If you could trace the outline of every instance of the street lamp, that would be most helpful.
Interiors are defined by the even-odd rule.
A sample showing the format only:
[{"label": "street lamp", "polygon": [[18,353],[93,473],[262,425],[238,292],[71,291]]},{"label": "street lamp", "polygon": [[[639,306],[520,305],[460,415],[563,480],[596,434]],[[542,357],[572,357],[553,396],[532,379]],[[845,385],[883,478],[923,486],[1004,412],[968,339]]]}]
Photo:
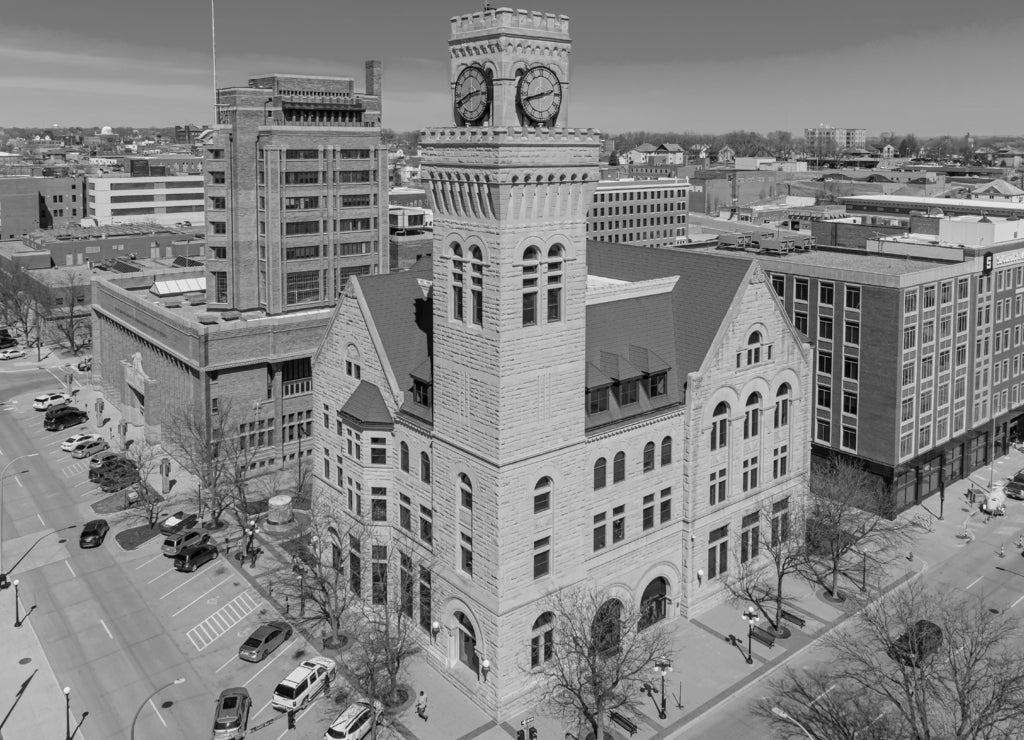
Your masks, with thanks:
[{"label": "street lamp", "polygon": [[659,713],[659,718],[663,720],[666,719],[666,694],[665,683],[666,675],[673,670],[672,660],[666,657],[662,657],[655,660],[655,670],[661,675],[661,703]]},{"label": "street lamp", "polygon": [[141,712],[145,705],[160,692],[174,685],[179,685],[185,682],[185,677],[179,677],[168,683],[161,686],[154,691],[141,703],[134,716],[132,722],[130,735],[131,740],[135,740],[135,726]]},{"label": "street lamp", "polygon": [[13,583],[15,590],[15,596],[16,618],[14,625],[16,628],[20,628],[22,624],[20,617],[19,594],[19,580],[15,579]]},{"label": "street lamp", "polygon": [[745,659],[747,664],[753,664],[752,651],[752,636],[754,627],[760,620],[760,616],[757,615],[756,610],[754,606],[748,606],[746,610],[741,613],[741,618],[745,620],[748,624],[748,651]]},{"label": "street lamp", "polygon": [[782,709],[774,705],[771,709],[772,713],[779,717],[796,725],[804,732],[806,736],[812,740],[816,740],[814,736],[802,724],[789,714]]},{"label": "street lamp", "polygon": [[[0,541],[3,541],[2,530],[4,480],[8,470],[12,465],[20,460],[32,457],[38,456],[39,453],[29,453],[13,458],[0,472]],[[2,548],[0,548],[0,589],[6,589],[9,585],[6,575],[3,574],[2,561]]]},{"label": "street lamp", "polygon": [[63,689],[66,702],[66,740],[71,740],[70,717],[70,695],[71,691],[70,687],[66,686]]}]

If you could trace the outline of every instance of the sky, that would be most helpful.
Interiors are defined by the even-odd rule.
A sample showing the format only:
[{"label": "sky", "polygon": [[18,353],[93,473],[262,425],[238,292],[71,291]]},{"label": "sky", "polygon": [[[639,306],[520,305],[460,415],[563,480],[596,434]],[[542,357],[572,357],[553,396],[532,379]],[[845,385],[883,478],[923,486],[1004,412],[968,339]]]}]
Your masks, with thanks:
[{"label": "sky", "polygon": [[[1024,1],[1014,0],[723,0],[716,2],[666,0],[538,0],[527,8],[569,15],[573,47],[570,74],[571,124],[615,133],[632,130],[722,133],[736,129],[801,131],[818,124],[922,134],[1018,134],[1024,129],[1024,90],[1017,79],[1024,42]],[[213,83],[209,0],[3,0],[0,4],[0,126],[101,125],[163,126],[212,122]],[[216,0],[217,87],[245,86],[249,77],[271,72],[351,76],[362,90],[364,60],[381,59],[384,66],[383,125],[399,131],[450,124],[448,40],[451,16],[482,10],[483,0]]]}]

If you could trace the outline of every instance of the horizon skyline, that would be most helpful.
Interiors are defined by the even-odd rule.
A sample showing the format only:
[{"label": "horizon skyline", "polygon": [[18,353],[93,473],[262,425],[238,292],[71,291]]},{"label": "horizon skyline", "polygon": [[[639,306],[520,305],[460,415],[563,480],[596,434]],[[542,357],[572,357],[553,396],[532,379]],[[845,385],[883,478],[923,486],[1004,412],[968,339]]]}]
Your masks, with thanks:
[{"label": "horizon skyline", "polygon": [[[993,51],[1006,48],[1024,31],[1024,5],[1003,0],[983,0],[966,9],[953,0],[930,3],[930,15],[920,17],[910,8],[867,0],[858,6],[858,17],[886,19],[875,28],[852,28],[844,5],[821,7],[810,0],[790,0],[782,17],[750,0],[734,0],[727,10],[658,8],[659,23],[643,26],[654,0],[633,3],[637,23],[623,31],[621,11],[611,4],[569,0],[551,0],[532,8],[569,15],[574,47],[570,81],[571,125],[611,132],[708,133],[785,130],[798,137],[818,123],[867,130],[870,137],[891,130],[900,135],[1009,137],[1024,113],[1024,102],[1005,93],[1005,76],[991,74]],[[126,0],[96,0],[102,11],[83,18],[65,18],[66,0],[15,1],[0,27],[0,83],[9,111],[21,108],[26,114],[0,123],[8,127],[127,125],[137,128],[213,122],[210,5],[201,1],[189,13],[157,6],[140,18]],[[447,42],[450,16],[479,11],[480,4],[449,0],[428,4],[395,2],[345,8],[320,0],[301,0],[283,9],[266,0],[217,0],[217,87],[243,87],[249,78],[271,71],[352,77],[361,92],[365,59],[383,61],[383,126],[400,132],[450,124]],[[973,105],[949,105],[951,89],[970,89]],[[716,32],[712,25],[740,11],[745,23]],[[887,85],[895,69],[905,82]]]}]

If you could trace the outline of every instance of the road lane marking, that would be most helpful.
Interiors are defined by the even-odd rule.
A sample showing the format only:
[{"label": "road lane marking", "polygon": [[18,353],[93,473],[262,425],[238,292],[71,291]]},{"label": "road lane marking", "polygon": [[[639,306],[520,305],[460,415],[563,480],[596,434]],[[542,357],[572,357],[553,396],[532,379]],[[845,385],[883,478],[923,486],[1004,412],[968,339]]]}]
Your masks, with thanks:
[{"label": "road lane marking", "polygon": [[77,576],[72,567],[70,564],[69,560],[65,559],[64,561],[73,578],[76,578]]},{"label": "road lane marking", "polygon": [[100,623],[103,627],[106,632],[107,632],[109,638],[113,640],[113,637],[111,632],[105,623],[104,619],[100,619]]},{"label": "road lane marking", "polygon": [[186,635],[196,649],[200,652],[229,631],[246,617],[256,611],[261,606],[261,600],[254,599],[247,589],[187,632]]},{"label": "road lane marking", "polygon": [[167,570],[161,573],[155,577],[147,581],[147,585],[151,584],[160,578],[169,573],[174,571],[173,566]]},{"label": "road lane marking", "polygon": [[45,527],[46,526],[45,522],[42,517],[41,514],[37,513],[37,516],[43,527],[44,526]]},{"label": "road lane marking", "polygon": [[161,553],[146,561],[140,565],[135,568],[138,570],[144,567],[150,563],[162,557],[164,557],[162,552]]},{"label": "road lane marking", "polygon": [[248,686],[256,680],[260,673],[269,668],[273,661],[279,658],[290,650],[294,644],[300,641],[297,637],[296,639],[289,643],[287,648],[280,648],[273,657],[266,661],[266,665],[265,665],[254,673],[252,675],[247,682],[241,686]]},{"label": "road lane marking", "polygon": [[13,477],[16,482],[18,483],[19,487],[24,487],[20,480],[19,476],[18,475],[14,475]]},{"label": "road lane marking", "polygon": [[838,685],[836,684],[832,684],[823,692],[810,702],[811,705],[815,704],[818,701],[823,698]]},{"label": "road lane marking", "polygon": [[237,659],[237,655],[233,655],[232,657],[227,660],[224,664],[215,671],[215,673],[218,673]]},{"label": "road lane marking", "polygon": [[193,605],[212,591],[220,587],[229,580],[235,576],[229,575],[188,604],[180,609],[171,616],[176,617]]},{"label": "road lane marking", "polygon": [[1010,608],[1012,608],[1016,606],[1021,600],[1024,600],[1024,595],[1023,595],[1017,599],[1011,606]]},{"label": "road lane marking", "polygon": [[181,583],[170,591],[161,596],[159,600],[163,600],[181,588],[190,583],[201,576],[206,574],[201,571],[195,573],[195,574]]},{"label": "road lane marking", "polygon": [[[306,714],[319,699],[319,697],[298,713],[295,718],[297,724],[300,719]],[[291,731],[286,728],[283,732],[279,735],[277,740],[281,740]]]},{"label": "road lane marking", "polygon": [[166,729],[167,724],[151,698],[148,702],[152,708],[158,718]]},{"label": "road lane marking", "polygon": [[967,586],[966,585],[965,590],[969,590],[970,588],[981,580],[982,580],[983,576],[979,576]]},{"label": "road lane marking", "polygon": [[253,719],[254,718],[260,714],[270,706],[272,702],[272,699],[267,701],[265,705],[262,706],[260,710],[253,715]]}]

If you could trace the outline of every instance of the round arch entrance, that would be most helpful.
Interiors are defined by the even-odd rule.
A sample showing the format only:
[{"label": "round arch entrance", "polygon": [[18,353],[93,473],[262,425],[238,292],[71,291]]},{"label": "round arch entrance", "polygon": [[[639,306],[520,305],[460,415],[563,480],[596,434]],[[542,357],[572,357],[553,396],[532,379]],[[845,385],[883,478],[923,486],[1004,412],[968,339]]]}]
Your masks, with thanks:
[{"label": "round arch entrance", "polygon": [[668,592],[668,580],[659,576],[649,583],[642,594],[640,606],[641,614],[638,627],[644,629],[663,620],[667,615],[669,599]]}]

